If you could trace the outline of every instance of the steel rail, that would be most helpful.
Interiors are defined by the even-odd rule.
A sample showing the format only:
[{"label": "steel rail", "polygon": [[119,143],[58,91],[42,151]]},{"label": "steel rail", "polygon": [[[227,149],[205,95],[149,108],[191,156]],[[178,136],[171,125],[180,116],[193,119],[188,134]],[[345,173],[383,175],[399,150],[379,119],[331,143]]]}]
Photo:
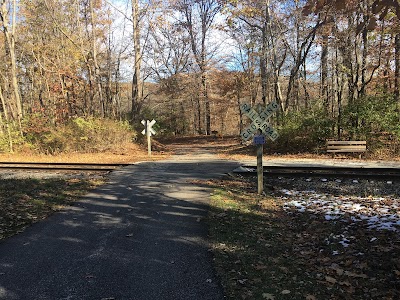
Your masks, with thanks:
[{"label": "steel rail", "polygon": [[[263,171],[265,175],[282,176],[294,176],[298,177],[307,176],[341,177],[375,178],[388,179],[400,179],[400,169],[395,168],[379,167],[380,168],[363,167],[359,168],[355,167],[311,166],[264,166]],[[256,166],[243,166],[233,172],[244,175],[252,175],[256,174]]]},{"label": "steel rail", "polygon": [[114,164],[92,163],[68,163],[58,162],[54,163],[44,162],[0,162],[0,169],[19,170],[30,170],[63,171],[100,171],[104,172],[111,171],[115,170],[121,167],[127,166],[130,164]]}]

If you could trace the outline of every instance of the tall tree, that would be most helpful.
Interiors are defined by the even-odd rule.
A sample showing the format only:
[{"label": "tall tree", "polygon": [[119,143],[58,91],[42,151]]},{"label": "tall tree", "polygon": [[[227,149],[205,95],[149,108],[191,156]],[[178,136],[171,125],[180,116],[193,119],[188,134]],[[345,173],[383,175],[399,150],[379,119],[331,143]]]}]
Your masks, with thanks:
[{"label": "tall tree", "polygon": [[173,0],[171,4],[173,8],[180,12],[182,19],[182,25],[189,35],[191,48],[195,63],[198,69],[201,80],[202,93],[202,97],[204,101],[205,109],[204,118],[205,116],[205,134],[210,135],[211,133],[211,118],[210,101],[208,93],[207,78],[207,71],[208,71],[211,46],[209,43],[210,34],[217,15],[220,12],[221,8],[219,1],[215,0]]},{"label": "tall tree", "polygon": [[394,80],[395,90],[395,100],[400,103],[400,33],[396,33],[395,38],[395,76]]},{"label": "tall tree", "polygon": [[132,14],[133,36],[134,56],[133,67],[132,90],[132,121],[136,121],[135,119],[139,113],[141,98],[140,100],[141,82],[141,70],[142,62],[141,45],[140,22],[140,9],[138,0],[132,0]]},{"label": "tall tree", "polygon": [[272,30],[278,28],[272,25],[271,8],[270,0],[250,1],[251,0],[240,1],[231,0],[233,1],[226,1],[226,11],[228,14],[228,23],[232,30],[237,30],[240,28],[247,28],[248,34],[252,39],[251,42],[257,45],[257,50],[259,62],[259,69],[261,85],[261,94],[262,102],[265,104],[271,100],[270,93],[268,86],[272,86],[275,88],[279,88],[279,84],[275,84],[276,76],[273,76],[273,80],[271,80],[272,74],[276,75],[279,71],[276,69],[272,70],[272,65],[267,63],[275,60],[274,66],[278,66],[277,60],[276,51],[277,42],[274,31]]},{"label": "tall tree", "polygon": [[20,128],[21,126],[21,120],[23,116],[21,96],[20,95],[20,90],[17,77],[17,68],[16,39],[17,15],[17,11],[18,9],[16,0],[9,1],[7,0],[1,0],[0,5],[0,23],[4,36],[6,44],[7,63],[9,71],[9,74],[12,87],[12,96],[10,106],[13,118],[18,121]]}]

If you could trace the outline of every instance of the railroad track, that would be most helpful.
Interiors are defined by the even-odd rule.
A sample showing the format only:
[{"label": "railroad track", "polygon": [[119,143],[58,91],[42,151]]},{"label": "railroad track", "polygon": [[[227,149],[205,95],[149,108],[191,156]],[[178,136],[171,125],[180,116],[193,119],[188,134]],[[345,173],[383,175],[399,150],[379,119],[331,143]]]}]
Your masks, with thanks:
[{"label": "railroad track", "polygon": [[49,163],[27,162],[0,162],[0,169],[13,170],[26,170],[37,171],[41,170],[50,171],[92,171],[92,172],[96,171],[107,172],[112,171],[130,164],[112,164],[90,163],[64,163],[60,162],[56,163]]},{"label": "railroad track", "polygon": [[[263,171],[266,176],[270,175],[273,176],[295,176],[299,177],[312,176],[335,177],[379,178],[380,179],[400,179],[400,169],[394,168],[388,168],[384,167],[380,168],[363,167],[359,168],[353,167],[337,167],[305,166],[264,166]],[[242,166],[233,171],[244,175],[255,175],[258,169],[254,166]]]}]

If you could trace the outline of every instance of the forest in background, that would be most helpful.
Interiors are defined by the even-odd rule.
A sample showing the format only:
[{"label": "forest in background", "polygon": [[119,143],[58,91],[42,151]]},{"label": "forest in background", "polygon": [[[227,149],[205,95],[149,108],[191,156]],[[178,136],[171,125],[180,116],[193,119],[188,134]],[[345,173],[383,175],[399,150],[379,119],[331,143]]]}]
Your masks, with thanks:
[{"label": "forest in background", "polygon": [[46,153],[73,151],[103,151],[112,145],[123,143],[134,138],[134,128],[140,131],[142,118],[157,119],[158,131],[166,135],[209,134],[216,131],[223,135],[238,135],[249,120],[240,114],[239,103],[266,105],[273,100],[279,103],[279,111],[271,120],[281,136],[271,147],[288,152],[319,151],[328,139],[367,139],[370,150],[383,155],[397,155],[400,151],[400,88],[399,84],[400,62],[400,6],[398,0],[242,0],[0,0],[0,150],[9,152],[25,146]]}]

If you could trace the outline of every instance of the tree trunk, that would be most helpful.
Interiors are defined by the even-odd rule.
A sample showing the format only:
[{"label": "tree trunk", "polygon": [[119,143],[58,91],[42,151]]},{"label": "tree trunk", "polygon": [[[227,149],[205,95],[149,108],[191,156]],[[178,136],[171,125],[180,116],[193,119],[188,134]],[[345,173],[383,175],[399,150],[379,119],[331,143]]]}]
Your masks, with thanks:
[{"label": "tree trunk", "polygon": [[287,112],[290,104],[290,100],[292,93],[293,87],[299,71],[300,67],[304,64],[315,38],[317,29],[324,24],[325,21],[321,21],[320,18],[315,25],[304,39],[300,46],[300,49],[297,50],[297,54],[294,62],[294,66],[291,68],[286,97],[284,108],[284,112]]},{"label": "tree trunk", "polygon": [[260,69],[261,83],[261,87],[262,103],[265,105],[267,101],[266,99],[267,91],[267,68],[266,59],[267,61],[266,54],[267,50],[266,49],[266,41],[265,34],[263,31],[263,39],[262,54],[260,58]]},{"label": "tree trunk", "polygon": [[264,23],[262,29],[262,52],[260,58],[260,72],[261,78],[262,98],[262,102],[265,107],[267,104],[267,97],[268,89],[267,85],[268,81],[267,62],[268,42],[268,31],[270,23],[270,2],[269,0],[265,0],[265,10]]},{"label": "tree trunk", "polygon": [[6,123],[6,127],[8,136],[9,148],[10,152],[13,152],[13,142],[10,128],[8,112],[3,93],[1,86],[0,87],[0,98],[4,115]]},{"label": "tree trunk", "polygon": [[240,102],[241,97],[239,89],[237,89],[236,94],[237,104],[239,112],[239,136],[243,130],[243,114],[240,108],[241,103]]},{"label": "tree trunk", "polygon": [[329,111],[329,107],[328,86],[328,38],[328,34],[324,33],[322,37],[322,41],[321,62],[321,94],[320,94],[324,104],[324,110],[327,114]]},{"label": "tree trunk", "polygon": [[132,0],[132,7],[133,29],[133,33],[134,55],[134,60],[132,84],[132,104],[131,111],[132,117],[131,121],[134,123],[140,111],[140,104],[141,96],[140,98],[141,84],[140,78],[141,68],[141,59],[142,61],[141,52],[140,36],[139,15],[139,5],[138,0]]},{"label": "tree trunk", "polygon": [[337,139],[339,140],[341,139],[342,125],[342,99],[344,83],[344,75],[342,71],[341,73],[341,66],[339,62],[339,50],[337,45],[336,44],[335,53],[335,63],[333,67],[335,74],[335,83],[336,85],[334,89],[336,91],[337,105]]},{"label": "tree trunk", "polygon": [[397,33],[395,37],[395,69],[394,88],[394,95],[395,99],[399,104],[400,106],[400,33]]},{"label": "tree trunk", "polygon": [[[0,16],[0,20],[3,26],[3,32],[5,37],[9,58],[11,77],[12,89],[13,87],[14,104],[16,108],[16,117],[21,130],[21,120],[23,116],[22,105],[19,89],[19,86],[17,76],[16,56],[15,49],[15,41],[16,19],[16,15],[17,7],[16,0],[12,0],[12,23],[10,24],[8,16],[8,4],[6,0],[1,0]],[[9,29],[11,25],[11,30]]]},{"label": "tree trunk", "polygon": [[99,103],[100,113],[101,117],[105,118],[105,109],[103,97],[102,87],[100,75],[100,70],[98,62],[97,55],[95,25],[95,12],[93,8],[93,0],[89,0],[90,18],[91,26],[92,30],[91,35],[91,39],[92,55],[93,59],[94,75],[98,91],[99,99]]},{"label": "tree trunk", "polygon": [[[368,50],[368,31],[365,25],[364,28],[362,32],[362,38],[363,48],[362,52],[361,69],[361,85],[360,90],[358,94],[358,97],[364,97],[366,92],[365,90],[367,82],[366,77],[367,60]],[[366,24],[370,20],[366,17],[364,17],[364,21]]]},{"label": "tree trunk", "polygon": [[202,81],[201,79],[202,85],[202,93],[204,101],[205,107],[205,115],[204,113],[205,121],[205,133],[206,135],[210,135],[211,133],[211,115],[210,102],[209,100],[207,87],[206,74],[204,73],[200,76],[202,76]]}]

